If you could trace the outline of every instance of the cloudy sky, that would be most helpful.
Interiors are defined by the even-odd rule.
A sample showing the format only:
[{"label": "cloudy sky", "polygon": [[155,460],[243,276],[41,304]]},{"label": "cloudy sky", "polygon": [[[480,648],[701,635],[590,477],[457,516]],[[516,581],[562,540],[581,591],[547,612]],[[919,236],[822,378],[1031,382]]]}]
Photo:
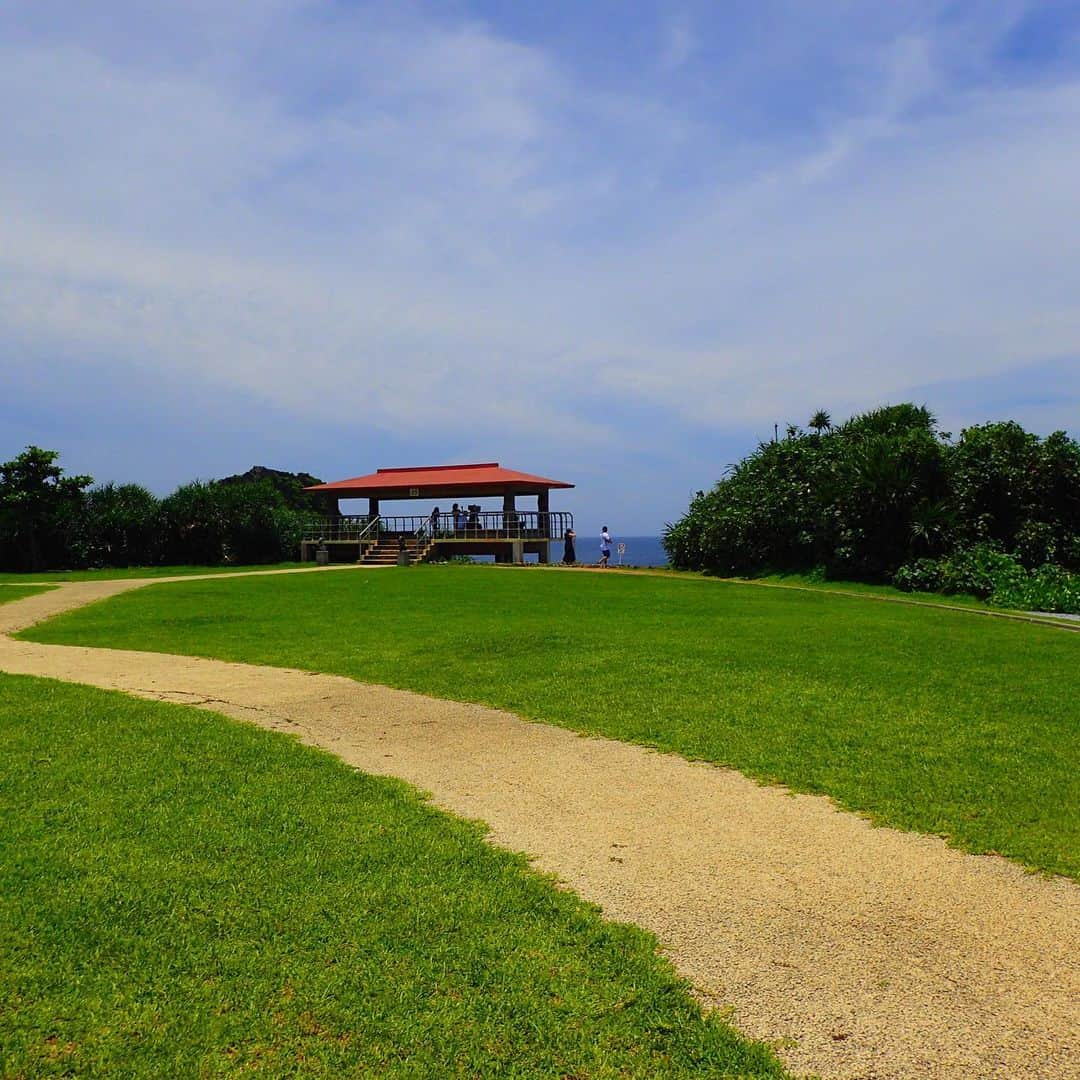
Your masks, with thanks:
[{"label": "cloudy sky", "polygon": [[910,399],[930,405],[948,428],[1010,416],[1041,432],[1080,429],[1080,4],[1007,0],[757,0],[756,4],[606,0],[366,3],[361,0],[9,0],[0,6],[0,456],[11,457],[29,442],[60,450],[68,469],[166,491],[182,480],[239,472],[256,463],[338,478],[389,465],[491,460],[578,483],[558,500],[589,531],[606,519],[621,534],[655,532],[777,424]]}]

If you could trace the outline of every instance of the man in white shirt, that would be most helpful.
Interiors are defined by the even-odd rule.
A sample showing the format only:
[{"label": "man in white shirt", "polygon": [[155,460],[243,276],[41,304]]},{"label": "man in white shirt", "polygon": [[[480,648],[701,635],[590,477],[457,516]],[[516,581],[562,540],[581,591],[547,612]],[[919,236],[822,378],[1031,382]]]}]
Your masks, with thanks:
[{"label": "man in white shirt", "polygon": [[608,567],[611,553],[612,540],[606,524],[602,529],[600,546],[601,554],[599,565],[603,568]]}]

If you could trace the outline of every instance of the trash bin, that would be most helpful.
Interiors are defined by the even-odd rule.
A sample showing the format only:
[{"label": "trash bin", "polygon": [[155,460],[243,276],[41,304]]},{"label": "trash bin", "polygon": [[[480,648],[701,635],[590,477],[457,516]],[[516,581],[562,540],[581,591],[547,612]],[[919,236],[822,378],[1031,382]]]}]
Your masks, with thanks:
[{"label": "trash bin", "polygon": [[324,566],[329,564],[329,552],[327,547],[323,545],[316,550],[315,560],[317,565]]},{"label": "trash bin", "polygon": [[402,566],[406,566],[410,565],[410,556],[408,550],[404,547],[400,547],[397,558],[397,565]]}]

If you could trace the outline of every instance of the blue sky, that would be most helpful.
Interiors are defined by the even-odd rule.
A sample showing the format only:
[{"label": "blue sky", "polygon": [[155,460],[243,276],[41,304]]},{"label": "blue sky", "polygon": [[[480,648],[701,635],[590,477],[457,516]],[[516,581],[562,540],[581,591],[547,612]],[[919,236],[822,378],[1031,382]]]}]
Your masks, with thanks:
[{"label": "blue sky", "polygon": [[165,491],[186,479],[225,475],[258,463],[338,478],[382,466],[491,459],[579,484],[559,500],[588,532],[604,521],[623,534],[655,532],[777,424],[913,398],[931,405],[947,429],[1010,416],[1038,431],[1080,430],[1080,13],[1077,3],[973,2],[544,3],[490,2],[372,3],[317,0],[10,1],[0,8],[0,454],[6,459],[31,442],[60,450],[69,469]]}]

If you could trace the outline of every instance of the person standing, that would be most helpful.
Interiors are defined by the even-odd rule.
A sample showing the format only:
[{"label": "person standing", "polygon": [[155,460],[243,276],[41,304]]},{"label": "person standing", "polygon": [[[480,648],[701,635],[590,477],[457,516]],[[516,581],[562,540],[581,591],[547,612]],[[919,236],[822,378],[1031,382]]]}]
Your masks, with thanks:
[{"label": "person standing", "polygon": [[599,565],[603,568],[607,568],[609,565],[611,552],[612,540],[607,525],[604,525],[601,534],[601,556]]},{"label": "person standing", "polygon": [[575,544],[576,534],[573,529],[567,529],[564,534],[564,548],[563,563],[569,565],[576,562],[576,555]]}]

